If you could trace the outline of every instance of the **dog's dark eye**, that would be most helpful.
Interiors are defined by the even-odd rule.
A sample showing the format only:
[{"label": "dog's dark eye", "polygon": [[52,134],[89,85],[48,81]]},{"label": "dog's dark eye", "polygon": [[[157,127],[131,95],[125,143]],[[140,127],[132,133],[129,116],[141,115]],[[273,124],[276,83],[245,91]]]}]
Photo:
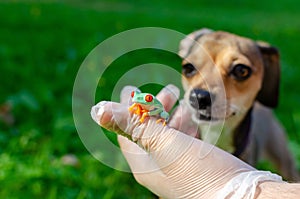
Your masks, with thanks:
[{"label": "dog's dark eye", "polygon": [[250,76],[252,72],[251,68],[248,66],[242,64],[238,64],[234,66],[230,73],[236,80],[241,81],[245,80],[250,77]]},{"label": "dog's dark eye", "polygon": [[188,63],[186,65],[185,63],[182,67],[182,73],[187,77],[192,77],[197,71],[196,69],[192,64]]}]

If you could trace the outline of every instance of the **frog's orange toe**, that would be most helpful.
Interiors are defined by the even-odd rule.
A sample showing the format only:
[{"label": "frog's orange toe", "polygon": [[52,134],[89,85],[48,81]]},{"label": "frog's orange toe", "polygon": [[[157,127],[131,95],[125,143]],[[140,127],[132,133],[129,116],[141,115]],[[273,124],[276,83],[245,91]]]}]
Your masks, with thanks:
[{"label": "frog's orange toe", "polygon": [[141,118],[140,121],[142,123],[143,123],[145,119],[148,115],[148,113],[146,112],[144,113],[143,113]]},{"label": "frog's orange toe", "polygon": [[161,122],[163,123],[163,126],[166,126],[166,122],[167,124],[166,120],[165,120],[161,118],[157,120],[156,121],[157,124]]},{"label": "frog's orange toe", "polygon": [[162,122],[162,119],[157,119],[156,121],[157,125],[158,123]]},{"label": "frog's orange toe", "polygon": [[140,123],[144,123],[145,119],[145,117],[141,117],[140,121],[139,119]]},{"label": "frog's orange toe", "polygon": [[135,103],[131,105],[128,109],[131,113],[135,113],[134,112],[136,108],[136,104]]},{"label": "frog's orange toe", "polygon": [[133,112],[133,108],[131,107],[129,107],[128,110],[129,112]]},{"label": "frog's orange toe", "polygon": [[135,109],[134,114],[138,115],[142,115],[141,114],[140,110],[136,110]]}]

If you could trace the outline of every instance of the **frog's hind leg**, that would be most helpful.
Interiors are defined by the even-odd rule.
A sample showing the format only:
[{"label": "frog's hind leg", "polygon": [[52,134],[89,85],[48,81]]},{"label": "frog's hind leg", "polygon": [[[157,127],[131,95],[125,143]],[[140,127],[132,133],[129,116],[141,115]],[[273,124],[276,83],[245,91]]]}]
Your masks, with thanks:
[{"label": "frog's hind leg", "polygon": [[163,121],[163,126],[167,126],[166,125],[169,119],[169,114],[165,111],[164,111],[160,113],[160,116],[161,118],[159,122],[162,121]]}]

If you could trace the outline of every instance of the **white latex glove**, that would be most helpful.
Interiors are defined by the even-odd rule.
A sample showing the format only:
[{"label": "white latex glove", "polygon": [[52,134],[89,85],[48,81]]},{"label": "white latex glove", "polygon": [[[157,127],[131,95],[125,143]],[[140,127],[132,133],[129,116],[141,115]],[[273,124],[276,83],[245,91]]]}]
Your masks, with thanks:
[{"label": "white latex glove", "polygon": [[[128,110],[129,105],[127,96],[136,88],[133,87],[126,87],[121,94],[121,103],[107,102],[101,102],[93,107],[91,113],[93,118],[98,124],[107,129],[122,135],[126,135],[129,139],[119,136],[119,140],[120,146],[128,162],[137,181],[149,189],[156,194],[164,198],[213,198],[233,195],[234,187],[228,188],[228,193],[223,189],[221,193],[226,195],[220,195],[219,191],[232,179],[235,177],[247,179],[250,173],[255,172],[255,169],[229,154],[213,146],[185,134],[168,126],[163,126],[161,123],[157,124],[155,118],[151,117],[143,123],[139,123],[139,116],[130,114]],[[168,112],[176,101],[176,92],[174,87],[170,86],[161,91],[157,97],[162,103]],[[180,108],[183,118],[175,115],[168,125],[181,129],[187,130],[186,132],[191,135],[192,129],[191,125],[183,126],[190,118],[181,106]],[[241,199],[245,195],[248,189],[248,185],[245,185],[246,191],[242,191]],[[178,125],[178,122],[183,125]]]}]

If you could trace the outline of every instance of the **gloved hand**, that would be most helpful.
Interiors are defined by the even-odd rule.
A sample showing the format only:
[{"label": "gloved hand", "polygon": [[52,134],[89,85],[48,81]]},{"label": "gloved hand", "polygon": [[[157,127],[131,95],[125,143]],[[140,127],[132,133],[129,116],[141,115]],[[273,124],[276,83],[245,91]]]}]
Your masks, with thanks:
[{"label": "gloved hand", "polygon": [[[128,162],[137,181],[159,196],[166,198],[213,198],[220,197],[219,192],[232,178],[242,176],[246,179],[248,174],[255,171],[255,169],[229,154],[209,144],[203,142],[190,136],[195,130],[189,122],[190,118],[183,106],[179,108],[167,126],[156,123],[156,119],[152,117],[148,119],[143,123],[139,123],[139,116],[129,113],[128,108],[129,106],[128,101],[131,91],[136,89],[133,87],[127,87],[122,91],[121,98],[121,103],[107,102],[101,102],[93,107],[91,113],[94,120],[103,127],[120,135],[124,135],[130,139],[120,136],[118,137],[119,143],[125,157]],[[168,86],[159,93],[157,97],[165,107],[168,112],[176,102],[176,89],[172,86]],[[232,191],[237,187],[233,187],[228,189],[227,195],[233,195]],[[180,129],[186,131],[189,135],[183,133],[173,128]],[[227,191],[222,190],[222,195]],[[245,193],[248,190],[247,185]]]}]

